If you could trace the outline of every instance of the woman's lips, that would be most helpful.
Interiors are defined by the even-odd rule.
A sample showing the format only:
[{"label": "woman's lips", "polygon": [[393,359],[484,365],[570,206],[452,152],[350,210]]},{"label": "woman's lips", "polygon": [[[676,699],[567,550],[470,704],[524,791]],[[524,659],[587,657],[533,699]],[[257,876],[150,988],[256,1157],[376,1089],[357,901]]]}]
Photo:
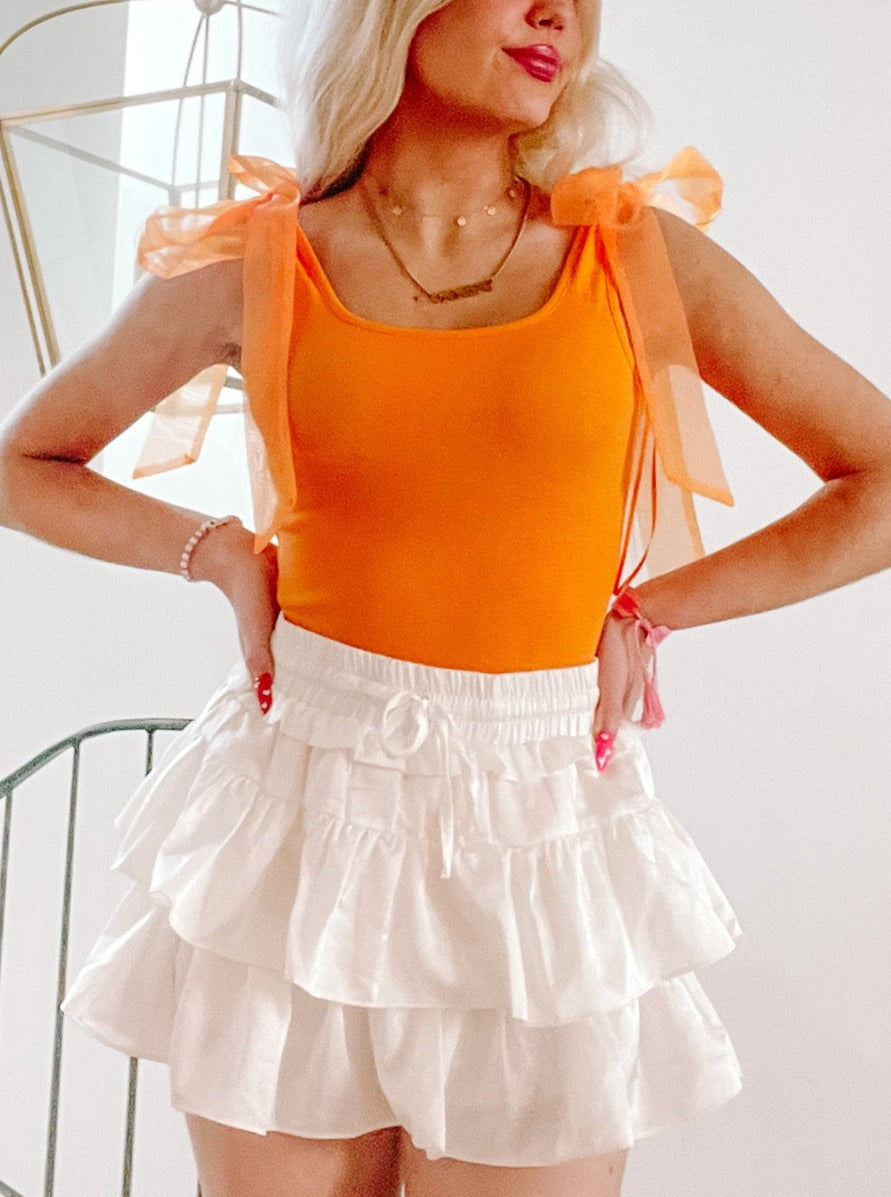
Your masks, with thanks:
[{"label": "woman's lips", "polygon": [[545,45],[511,48],[506,48],[505,52],[509,55],[534,78],[546,82],[552,82],[559,73],[562,66],[562,60],[559,54],[553,47]]}]

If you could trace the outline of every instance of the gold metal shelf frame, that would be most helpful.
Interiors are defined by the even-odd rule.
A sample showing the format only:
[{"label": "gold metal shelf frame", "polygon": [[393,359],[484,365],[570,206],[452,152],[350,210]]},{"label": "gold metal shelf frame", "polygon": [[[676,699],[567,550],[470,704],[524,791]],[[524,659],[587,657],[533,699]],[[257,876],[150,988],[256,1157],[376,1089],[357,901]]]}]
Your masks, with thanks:
[{"label": "gold metal shelf frame", "polygon": [[[14,47],[40,27],[92,10],[126,7],[128,22],[134,6],[151,4],[170,13],[186,7],[198,16],[181,85],[129,95],[112,95],[76,103],[63,103],[0,116],[0,204],[39,370],[43,376],[105,322],[112,314],[111,278],[115,261],[132,254],[134,232],[151,210],[162,204],[199,206],[233,196],[234,184],[227,167],[230,154],[259,151],[254,136],[248,151],[240,149],[247,106],[251,106],[254,126],[273,139],[283,123],[279,102],[270,89],[244,79],[245,28],[249,21],[281,17],[277,10],[241,0],[88,0],[43,14],[19,28],[0,45],[0,83]],[[124,188],[131,194],[128,228],[113,219],[107,241],[92,228],[88,244],[82,245],[82,261],[91,263],[85,274],[94,274],[100,261],[105,274],[95,285],[102,299],[88,312],[65,312],[61,296],[76,269],[61,270],[50,246],[59,233],[46,176],[36,166],[49,162],[66,163],[67,172],[91,171],[92,186],[100,190],[99,174],[110,178],[109,205],[120,209]],[[119,118],[121,128],[128,112],[160,113],[173,104],[175,112],[167,173],[158,169],[159,149],[154,143],[144,162],[128,161],[90,145],[98,121]],[[218,15],[226,9],[234,9],[236,36],[229,41],[235,57],[234,75],[211,78],[211,50],[226,49]],[[189,82],[198,53],[202,52],[200,82]],[[219,411],[241,412],[241,399],[220,405]],[[226,387],[241,392],[241,380],[229,374]],[[186,113],[193,115],[191,142],[184,132]],[[57,173],[47,176],[55,184]]]}]

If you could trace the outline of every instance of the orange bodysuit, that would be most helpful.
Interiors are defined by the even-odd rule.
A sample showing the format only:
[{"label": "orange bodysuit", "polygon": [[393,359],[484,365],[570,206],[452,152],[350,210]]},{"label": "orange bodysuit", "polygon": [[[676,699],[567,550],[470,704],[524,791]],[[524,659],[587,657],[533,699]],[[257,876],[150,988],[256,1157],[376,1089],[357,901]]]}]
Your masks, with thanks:
[{"label": "orange bodysuit", "polygon": [[304,234],[298,233],[297,310],[289,372],[290,418],[297,487],[297,513],[279,532],[279,603],[286,618],[323,635],[387,655],[448,667],[495,672],[568,666],[592,661],[617,573],[625,498],[624,473],[634,404],[633,361],[615,291],[606,275],[595,228],[582,226],[575,234],[557,286],[543,308],[528,317],[495,327],[441,331],[396,328],[356,317],[339,302]]},{"label": "orange bodysuit", "polygon": [[[141,266],[167,278],[221,259],[244,258],[244,325],[242,367],[257,550],[279,536],[279,602],[286,618],[322,635],[382,654],[450,668],[499,672],[571,666],[591,662],[618,574],[627,582],[644,562],[656,574],[702,555],[693,493],[732,503],[709,426],[697,365],[667,250],[651,205],[670,207],[705,229],[720,207],[720,177],[690,146],[659,172],[626,182],[618,167],[589,168],[558,181],[551,198],[553,219],[576,229],[559,280],[543,308],[525,318],[495,327],[444,331],[400,328],[357,317],[341,304],[299,224],[299,187],[293,171],[267,159],[232,156],[229,171],[260,195],[248,200],[222,200],[204,209],[161,208],[147,220],[138,248]],[[213,365],[158,406],[136,477],[195,461],[228,369]],[[632,527],[642,551],[629,575],[626,565]]]}]

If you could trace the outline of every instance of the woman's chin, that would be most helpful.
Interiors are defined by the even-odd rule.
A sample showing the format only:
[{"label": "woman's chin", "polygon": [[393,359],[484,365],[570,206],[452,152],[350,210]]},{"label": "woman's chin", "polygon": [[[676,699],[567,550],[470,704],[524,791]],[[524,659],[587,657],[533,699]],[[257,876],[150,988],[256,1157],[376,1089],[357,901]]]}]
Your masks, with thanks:
[{"label": "woman's chin", "polygon": [[514,106],[492,114],[492,123],[494,128],[512,137],[522,136],[539,130],[547,124],[551,117],[553,109],[552,105],[537,105],[533,108],[529,106],[524,107]]},{"label": "woman's chin", "polygon": [[510,126],[512,133],[517,135],[534,132],[545,126],[551,118],[555,102],[518,104],[503,112],[503,119],[506,126]]}]

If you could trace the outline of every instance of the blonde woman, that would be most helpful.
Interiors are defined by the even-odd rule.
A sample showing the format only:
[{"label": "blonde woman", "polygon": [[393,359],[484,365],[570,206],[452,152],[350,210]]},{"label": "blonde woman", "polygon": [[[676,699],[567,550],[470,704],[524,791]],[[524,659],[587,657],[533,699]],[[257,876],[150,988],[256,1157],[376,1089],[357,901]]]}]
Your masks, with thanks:
[{"label": "blonde woman", "polygon": [[[883,394],[799,328],[744,268],[702,234],[718,207],[719,178],[692,149],[657,174],[629,181],[603,156],[611,109],[635,110],[634,94],[597,58],[598,0],[321,0],[295,11],[284,45],[298,169],[237,157],[230,169],[258,195],[195,212],[163,208],[148,221],[139,248],[147,273],[101,335],[42,380],[2,427],[0,495],[4,523],[83,554],[214,583],[233,605],[244,657],[120,813],[118,867],[133,883],[65,995],[64,1012],[114,1049],[169,1063],[172,1104],[185,1113],[205,1197],[389,1195],[412,1197],[616,1197],[631,1144],[735,1096],[740,1062],[694,971],[730,952],[741,928],[695,845],[653,792],[640,729],[661,723],[654,654],[666,632],[779,607],[868,575],[891,564],[891,410]],[[209,416],[221,362],[244,374],[256,528],[174,507],[112,484],[87,467],[104,444],[191,379],[206,387]],[[699,374],[810,464],[824,484],[804,507],[735,545],[704,556],[690,496],[730,500],[703,408]],[[143,467],[166,464],[153,440]],[[665,210],[671,189],[689,222]],[[176,403],[160,411],[177,428]]]}]

